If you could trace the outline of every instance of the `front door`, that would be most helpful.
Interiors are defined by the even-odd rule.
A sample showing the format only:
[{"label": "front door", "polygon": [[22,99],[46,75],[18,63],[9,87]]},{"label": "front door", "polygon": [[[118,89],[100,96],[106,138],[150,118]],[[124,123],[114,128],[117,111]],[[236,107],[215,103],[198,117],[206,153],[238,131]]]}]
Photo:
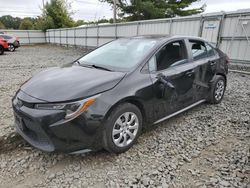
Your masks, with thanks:
[{"label": "front door", "polygon": [[162,48],[150,59],[149,64],[149,68],[151,73],[151,77],[153,84],[154,94],[155,92],[154,106],[155,118],[158,120],[175,112],[193,103],[195,99],[194,98],[196,92],[193,86],[195,77],[197,73],[196,65],[190,62],[187,53],[185,42],[184,40],[179,40],[177,41],[171,42],[166,45]]}]

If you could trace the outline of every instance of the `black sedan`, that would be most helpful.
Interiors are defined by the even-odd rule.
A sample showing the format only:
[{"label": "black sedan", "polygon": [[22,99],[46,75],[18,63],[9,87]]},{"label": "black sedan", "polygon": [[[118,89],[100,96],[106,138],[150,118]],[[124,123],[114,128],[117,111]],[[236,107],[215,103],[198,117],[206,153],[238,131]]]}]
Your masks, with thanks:
[{"label": "black sedan", "polygon": [[73,153],[82,152],[104,148],[112,153],[121,153],[129,149],[136,141],[143,129],[156,124],[204,102],[216,104],[221,102],[226,88],[228,68],[228,57],[222,52],[201,38],[156,36],[139,36],[141,37],[122,38],[111,42],[91,52],[72,63],[59,67],[51,68],[36,75],[22,85],[12,100],[17,132],[28,142],[35,147],[47,152],[60,151]]}]

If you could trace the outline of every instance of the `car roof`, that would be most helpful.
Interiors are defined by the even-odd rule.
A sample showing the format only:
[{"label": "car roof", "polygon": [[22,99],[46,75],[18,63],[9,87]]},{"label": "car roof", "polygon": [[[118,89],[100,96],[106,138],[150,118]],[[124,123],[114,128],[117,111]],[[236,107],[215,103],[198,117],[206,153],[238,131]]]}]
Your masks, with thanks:
[{"label": "car roof", "polygon": [[4,33],[0,33],[0,36],[8,36],[13,37],[13,35],[8,34]]},{"label": "car roof", "polygon": [[188,39],[195,40],[206,41],[206,40],[200,37],[191,36],[179,35],[138,35],[140,36],[126,37],[124,38],[139,39],[153,39],[161,41],[163,40],[165,41],[173,39],[182,39],[186,38]]}]

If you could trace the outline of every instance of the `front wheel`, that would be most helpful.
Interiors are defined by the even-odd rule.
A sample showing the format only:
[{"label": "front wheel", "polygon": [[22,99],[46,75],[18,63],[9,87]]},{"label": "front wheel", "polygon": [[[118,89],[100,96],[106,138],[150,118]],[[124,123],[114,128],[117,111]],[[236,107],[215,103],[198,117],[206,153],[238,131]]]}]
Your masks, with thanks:
[{"label": "front wheel", "polygon": [[220,75],[216,75],[211,85],[210,95],[208,99],[208,102],[212,104],[217,104],[221,102],[223,98],[226,88],[226,81],[224,77]]},{"label": "front wheel", "polygon": [[10,44],[8,48],[8,49],[10,52],[14,52],[15,50],[15,46],[12,44]]},{"label": "front wheel", "polygon": [[134,105],[129,103],[125,103],[118,106],[111,112],[105,123],[105,128],[103,136],[104,136],[104,148],[110,152],[113,153],[121,153],[127,151],[136,141],[141,133],[142,127],[142,115],[139,109]]}]

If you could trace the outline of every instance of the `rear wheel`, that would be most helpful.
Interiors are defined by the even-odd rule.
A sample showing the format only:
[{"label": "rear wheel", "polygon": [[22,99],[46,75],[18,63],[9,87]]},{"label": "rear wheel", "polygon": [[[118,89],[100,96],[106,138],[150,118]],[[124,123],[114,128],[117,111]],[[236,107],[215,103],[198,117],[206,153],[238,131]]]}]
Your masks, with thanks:
[{"label": "rear wheel", "polygon": [[142,128],[142,116],[140,110],[134,105],[129,103],[125,103],[118,106],[110,113],[110,115],[106,121],[105,125],[104,136],[104,148],[110,152],[115,153],[121,153],[127,151],[135,143],[141,132]]},{"label": "rear wheel", "polygon": [[213,104],[217,104],[221,102],[223,98],[225,92],[226,86],[226,81],[224,77],[220,75],[216,75],[213,82],[212,82],[211,86],[210,95],[208,101],[209,103]]},{"label": "rear wheel", "polygon": [[4,54],[4,50],[3,46],[0,46],[0,55]]},{"label": "rear wheel", "polygon": [[15,46],[13,44],[9,44],[8,50],[12,52],[16,51],[15,50]]}]

